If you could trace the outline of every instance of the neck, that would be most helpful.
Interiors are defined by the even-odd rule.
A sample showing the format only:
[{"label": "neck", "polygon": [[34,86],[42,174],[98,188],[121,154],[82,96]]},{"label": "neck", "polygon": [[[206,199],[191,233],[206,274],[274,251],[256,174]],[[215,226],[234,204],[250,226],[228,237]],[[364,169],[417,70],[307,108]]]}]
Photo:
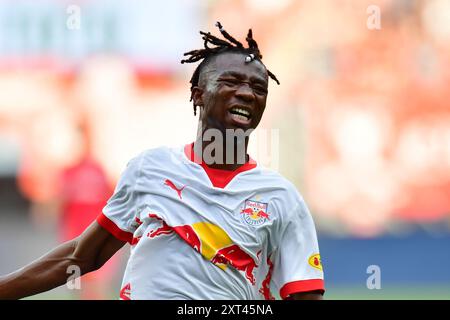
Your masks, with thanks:
[{"label": "neck", "polygon": [[197,156],[201,156],[201,160],[211,168],[232,171],[237,169],[249,161],[249,157],[247,154],[247,149],[249,140],[247,136],[244,141],[237,141],[234,139],[228,139],[231,141],[227,141],[226,137],[222,139],[223,143],[217,142],[213,139],[213,141],[205,141],[204,136],[202,135],[197,137],[194,143],[194,152]]}]

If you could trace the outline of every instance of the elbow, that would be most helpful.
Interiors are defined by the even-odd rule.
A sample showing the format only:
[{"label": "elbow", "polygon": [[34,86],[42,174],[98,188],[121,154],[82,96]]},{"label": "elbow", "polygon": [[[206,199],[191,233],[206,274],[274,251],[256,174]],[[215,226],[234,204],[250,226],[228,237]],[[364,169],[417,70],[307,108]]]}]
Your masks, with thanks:
[{"label": "elbow", "polygon": [[71,244],[72,249],[70,253],[66,259],[67,273],[69,270],[77,270],[82,275],[89,273],[98,269],[96,262],[94,257],[87,255],[82,254],[82,250],[78,250],[79,242],[75,238]]},{"label": "elbow", "polygon": [[66,271],[68,273],[74,273],[76,272],[80,274],[80,276],[97,270],[98,269],[97,265],[89,260],[80,259],[76,257],[69,257],[71,258],[67,259],[66,266],[67,266]]}]

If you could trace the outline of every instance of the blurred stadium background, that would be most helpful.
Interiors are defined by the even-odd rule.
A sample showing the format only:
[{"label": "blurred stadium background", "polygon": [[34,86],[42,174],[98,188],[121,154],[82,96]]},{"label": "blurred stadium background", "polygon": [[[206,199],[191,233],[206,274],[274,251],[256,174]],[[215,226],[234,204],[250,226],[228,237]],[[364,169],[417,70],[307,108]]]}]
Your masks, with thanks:
[{"label": "blurred stadium background", "polygon": [[[78,231],[70,217],[84,208],[86,213],[79,223],[87,223],[99,213],[95,208],[101,206],[110,193],[128,160],[142,150],[160,145],[176,145],[192,142],[197,124],[189,99],[189,80],[195,66],[179,64],[183,53],[202,46],[198,30],[217,32],[213,24],[219,19],[230,33],[243,39],[248,28],[252,27],[267,66],[280,78],[281,85],[270,84],[268,104],[261,128],[279,130],[279,171],[293,181],[304,196],[315,218],[326,278],[327,299],[450,299],[450,0],[242,0],[216,1],[176,0],[155,1],[95,0],[73,1],[51,0],[1,0],[0,5],[0,275],[6,274],[32,261]],[[105,270],[81,282],[86,288],[81,295],[63,287],[35,296],[31,299],[117,298],[127,252],[125,248]],[[380,266],[381,289],[368,290],[366,283],[370,265]],[[369,5],[379,6],[381,14],[381,30],[367,28]],[[255,158],[263,162],[258,147],[253,147]],[[79,12],[79,24],[73,22]]]}]

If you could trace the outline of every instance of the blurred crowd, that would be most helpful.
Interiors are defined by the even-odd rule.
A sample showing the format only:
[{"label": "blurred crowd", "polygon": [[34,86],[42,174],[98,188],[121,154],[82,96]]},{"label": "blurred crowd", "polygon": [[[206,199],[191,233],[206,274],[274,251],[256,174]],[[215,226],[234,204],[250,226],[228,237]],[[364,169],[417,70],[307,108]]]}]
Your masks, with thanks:
[{"label": "blurred crowd", "polygon": [[[200,2],[192,0],[155,2],[137,1],[80,1],[80,30],[68,30],[65,23],[67,3],[55,0],[36,3],[32,1],[0,1],[0,17],[15,16],[21,24],[8,20],[0,26],[0,177],[16,176],[20,192],[31,202],[30,218],[36,224],[63,219],[61,241],[76,234],[98,214],[129,159],[145,149],[163,145],[175,146],[194,141],[196,123],[189,97],[189,80],[195,65],[180,65],[183,53],[203,46],[198,30],[218,32],[214,25],[218,19],[231,34],[244,41],[247,29],[251,27],[263,55],[263,61],[281,82],[280,86],[270,82],[268,103],[261,129],[278,130],[277,143],[278,170],[294,182],[307,201],[320,231],[336,235],[375,236],[401,230],[404,225],[443,222],[450,228],[450,3],[446,0],[378,0],[381,27],[373,30],[366,25],[371,13],[367,9],[375,1],[363,0],[270,1],[266,0],[221,0]],[[22,41],[16,38],[17,30],[22,30]],[[49,17],[58,24],[45,24]],[[73,219],[82,212],[86,219]],[[67,29],[62,33],[51,32],[59,28]]]}]

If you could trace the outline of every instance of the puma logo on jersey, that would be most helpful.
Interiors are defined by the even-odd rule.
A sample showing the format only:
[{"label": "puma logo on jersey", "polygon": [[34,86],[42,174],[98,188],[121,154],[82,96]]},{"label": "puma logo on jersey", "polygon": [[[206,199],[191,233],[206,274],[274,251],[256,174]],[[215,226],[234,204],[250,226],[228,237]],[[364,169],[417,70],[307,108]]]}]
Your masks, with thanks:
[{"label": "puma logo on jersey", "polygon": [[182,199],[182,198],[181,194],[183,190],[186,186],[184,186],[181,188],[177,188],[173,182],[171,180],[167,179],[165,181],[165,185],[169,186],[171,188],[176,191],[180,199]]}]

